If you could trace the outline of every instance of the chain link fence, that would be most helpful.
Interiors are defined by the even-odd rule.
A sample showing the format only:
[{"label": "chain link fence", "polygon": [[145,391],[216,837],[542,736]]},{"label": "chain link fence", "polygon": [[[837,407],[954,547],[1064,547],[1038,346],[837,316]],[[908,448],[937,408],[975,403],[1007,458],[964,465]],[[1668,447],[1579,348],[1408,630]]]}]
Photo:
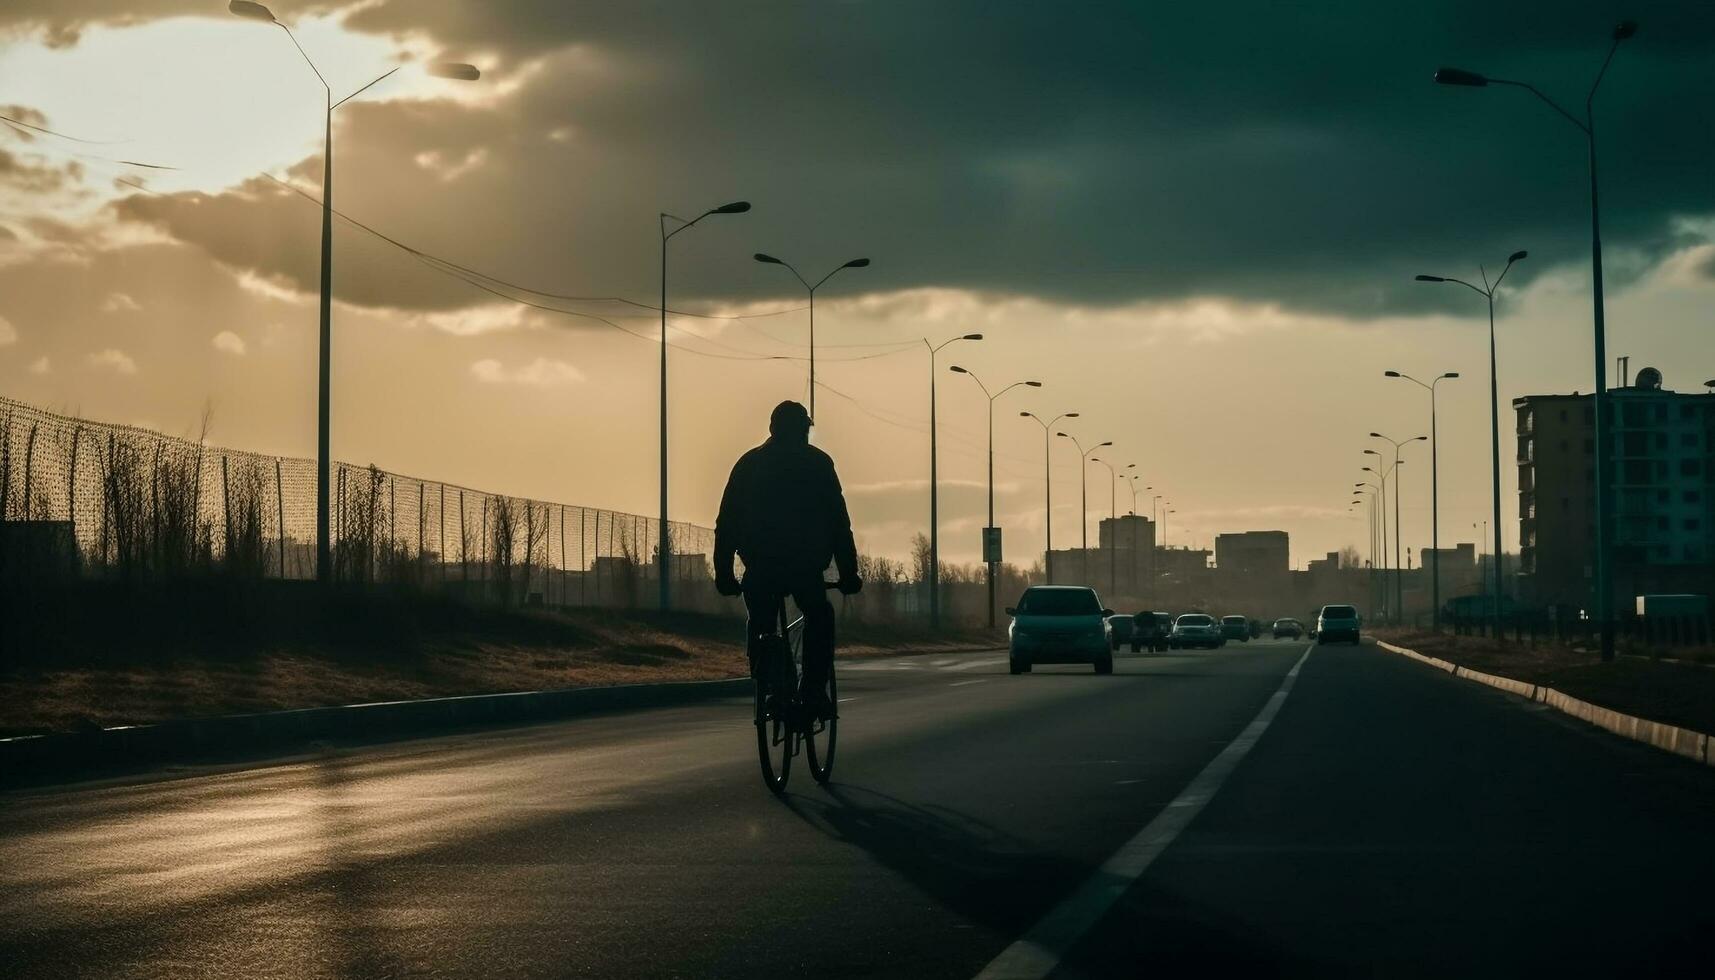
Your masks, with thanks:
[{"label": "chain link fence", "polygon": [[[0,397],[0,580],[10,587],[71,578],[161,580],[202,575],[305,580],[315,578],[315,461],[217,447],[140,428],[59,415]],[[632,514],[510,496],[338,462],[333,466],[330,517],[334,576],[343,583],[442,590],[468,599],[514,605],[631,607],[653,605],[663,564],[672,578],[674,606],[681,609],[716,609],[712,580],[713,529],[676,522],[669,525],[671,553],[664,564],[656,551],[658,521]]]}]

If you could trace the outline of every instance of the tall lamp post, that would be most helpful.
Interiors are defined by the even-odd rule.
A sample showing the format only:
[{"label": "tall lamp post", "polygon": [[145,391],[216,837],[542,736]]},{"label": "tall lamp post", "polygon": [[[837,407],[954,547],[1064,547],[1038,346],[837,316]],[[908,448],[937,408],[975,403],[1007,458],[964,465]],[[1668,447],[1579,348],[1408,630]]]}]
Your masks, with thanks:
[{"label": "tall lamp post", "polygon": [[[320,256],[316,534],[316,579],[323,584],[331,583],[333,576],[330,524],[331,317],[333,154],[331,123],[333,111],[400,69],[396,66],[337,101],[332,99],[331,87],[288,26],[277,20],[266,5],[246,0],[232,0],[228,10],[233,15],[279,27],[288,37],[324,88],[324,159]],[[468,81],[480,78],[479,69],[464,63],[435,63],[426,67],[428,72],[437,77]]]},{"label": "tall lamp post", "polygon": [[1089,454],[1099,449],[1113,445],[1112,441],[1105,441],[1086,449],[1077,438],[1064,432],[1056,432],[1057,437],[1068,438],[1080,452],[1081,501],[1081,524],[1080,566],[1082,580],[1087,584],[1089,580],[1088,568],[1087,513],[1087,469]]},{"label": "tall lamp post", "polygon": [[[1637,23],[1629,20],[1618,23],[1611,32],[1609,50],[1587,93],[1582,121],[1529,83],[1485,76],[1479,73],[1453,68],[1441,68],[1434,73],[1436,83],[1480,88],[1492,84],[1522,88],[1544,102],[1586,136],[1590,194],[1593,301],[1595,452],[1595,496],[1596,512],[1594,554],[1595,604],[1601,632],[1602,661],[1614,660],[1614,629],[1608,548],[1611,517],[1611,449],[1608,438],[1604,292],[1600,230],[1597,155],[1593,116],[1593,100],[1620,43],[1636,35]],[[1501,563],[1501,552],[1497,547],[1495,559],[1497,574]]]},{"label": "tall lamp post", "polygon": [[1110,471],[1110,540],[1108,550],[1110,557],[1110,581],[1108,590],[1110,598],[1117,595],[1117,495],[1116,486],[1119,480],[1118,472],[1111,463],[1098,457],[1091,457],[1090,462],[1100,463]]},{"label": "tall lamp post", "polygon": [[[1439,589],[1439,562],[1441,557],[1438,534],[1438,432],[1436,424],[1436,389],[1440,381],[1459,378],[1458,372],[1445,372],[1427,383],[1409,375],[1388,369],[1383,376],[1408,380],[1430,392],[1431,408],[1432,500],[1432,548],[1434,566],[1431,571],[1432,585],[1432,629],[1439,631],[1440,594]],[[1497,449],[1496,466],[1496,487],[1498,508],[1498,453]]]},{"label": "tall lamp post", "polygon": [[[1393,472],[1393,467],[1382,467],[1382,455],[1379,451],[1365,449],[1364,454],[1377,456],[1376,467],[1365,466],[1361,468],[1376,477],[1380,485],[1379,490],[1380,495],[1379,502],[1380,515],[1379,522],[1382,564],[1382,585],[1380,606],[1391,614],[1393,604],[1389,599],[1386,583],[1390,566],[1387,538],[1388,521],[1387,516],[1387,487],[1389,478]],[[1398,490],[1396,483],[1395,493],[1397,496]]]},{"label": "tall lamp post", "polygon": [[1080,417],[1078,412],[1063,413],[1045,422],[1042,418],[1029,411],[1021,411],[1019,416],[1030,418],[1043,428],[1044,436],[1045,521],[1045,552],[1044,567],[1048,584],[1054,584],[1052,561],[1052,535],[1051,457],[1050,453],[1052,426],[1062,419]]},{"label": "tall lamp post", "polygon": [[[995,401],[1010,390],[1022,386],[1041,388],[1043,383],[1033,380],[1013,382],[992,393],[974,373],[958,365],[951,365],[949,371],[969,376],[979,387],[988,400],[987,502],[988,511],[987,528],[994,528],[994,479],[993,470],[994,452],[993,443],[994,431],[993,422]],[[985,557],[988,599],[987,624],[992,629],[996,622],[995,581],[998,562],[989,560]]]},{"label": "tall lamp post", "polygon": [[[711,215],[746,213],[752,208],[748,201],[737,201],[707,210],[693,219],[688,220],[663,212],[657,214],[661,240],[660,277],[660,312],[661,334],[659,377],[659,403],[660,421],[659,444],[659,475],[658,584],[659,607],[663,612],[670,608],[670,568],[671,548],[668,508],[668,338],[667,323],[668,243],[676,235],[689,229]],[[669,232],[666,223],[670,219],[679,223]]]},{"label": "tall lamp post", "polygon": [[813,425],[815,416],[816,385],[815,380],[815,351],[814,306],[816,290],[838,272],[848,268],[863,268],[872,264],[868,258],[852,259],[833,269],[812,285],[788,262],[764,253],[756,253],[752,256],[757,262],[783,266],[794,275],[807,290],[809,299],[809,412]]},{"label": "tall lamp post", "polygon": [[[1394,568],[1396,611],[1396,623],[1402,623],[1404,610],[1403,599],[1403,567],[1401,563],[1400,547],[1401,535],[1400,500],[1402,495],[1400,482],[1396,476],[1394,491],[1394,533],[1395,537],[1394,560]],[[1378,432],[1371,432],[1370,437],[1380,439],[1391,444],[1394,449],[1394,460],[1391,469],[1395,473],[1401,464],[1400,453],[1402,446],[1417,441],[1427,441],[1428,436],[1420,436],[1396,441]]]},{"label": "tall lamp post", "polygon": [[930,624],[937,629],[940,624],[940,601],[938,567],[938,432],[936,408],[937,373],[935,369],[935,358],[939,351],[951,344],[962,341],[982,341],[982,333],[970,333],[948,339],[937,345],[923,337],[923,342],[930,358],[930,441],[931,455],[930,478],[930,547],[928,577]]},{"label": "tall lamp post", "polygon": [[1368,500],[1370,524],[1369,529],[1369,593],[1373,612],[1383,605],[1378,588],[1377,570],[1378,532],[1378,512],[1380,507],[1378,495],[1381,491],[1377,485],[1366,482],[1359,482],[1354,485],[1354,492]]},{"label": "tall lamp post", "polygon": [[[1491,424],[1492,516],[1495,536],[1495,554],[1502,554],[1501,481],[1499,433],[1498,380],[1495,321],[1495,296],[1502,281],[1512,265],[1528,256],[1528,251],[1521,250],[1511,253],[1501,273],[1490,283],[1484,269],[1479,269],[1484,286],[1480,288],[1467,281],[1455,278],[1429,275],[1417,275],[1416,281],[1443,283],[1453,283],[1464,286],[1484,296],[1487,302],[1489,325]],[[1501,599],[1502,591],[1501,566],[1497,560],[1494,569],[1493,597],[1491,609],[1494,635],[1500,636]],[[1599,461],[1603,454],[1597,453]]]}]

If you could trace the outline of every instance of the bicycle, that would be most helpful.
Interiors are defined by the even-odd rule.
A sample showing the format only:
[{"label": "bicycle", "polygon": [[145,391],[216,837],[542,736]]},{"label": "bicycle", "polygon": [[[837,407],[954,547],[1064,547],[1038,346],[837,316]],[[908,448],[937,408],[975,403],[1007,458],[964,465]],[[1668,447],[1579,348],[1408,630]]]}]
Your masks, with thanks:
[{"label": "bicycle", "polygon": [[[785,594],[774,596],[776,630],[756,637],[750,645],[756,739],[764,784],[774,793],[783,793],[789,778],[792,761],[802,747],[816,783],[827,784],[832,772],[837,736],[837,683],[831,662],[828,673],[828,701],[835,708],[828,719],[810,717],[798,686],[802,675],[803,616],[787,621]],[[830,591],[838,586],[834,583],[823,583]]]}]

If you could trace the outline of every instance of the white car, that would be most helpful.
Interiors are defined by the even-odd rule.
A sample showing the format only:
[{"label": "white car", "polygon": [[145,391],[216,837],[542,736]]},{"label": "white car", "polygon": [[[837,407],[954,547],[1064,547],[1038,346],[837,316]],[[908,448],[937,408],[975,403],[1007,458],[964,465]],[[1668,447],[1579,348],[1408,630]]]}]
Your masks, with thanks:
[{"label": "white car", "polygon": [[1169,646],[1174,649],[1191,648],[1200,648],[1217,649],[1226,643],[1219,624],[1212,616],[1199,613],[1185,613],[1176,618],[1169,640]]}]

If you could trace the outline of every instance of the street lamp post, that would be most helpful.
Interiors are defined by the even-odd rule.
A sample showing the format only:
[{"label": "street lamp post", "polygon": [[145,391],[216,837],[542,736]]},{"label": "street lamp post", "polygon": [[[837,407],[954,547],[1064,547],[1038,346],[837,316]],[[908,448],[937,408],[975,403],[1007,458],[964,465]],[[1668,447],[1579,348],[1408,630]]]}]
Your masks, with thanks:
[{"label": "street lamp post", "polygon": [[1077,438],[1064,432],[1057,432],[1056,436],[1070,439],[1080,454],[1081,502],[1081,531],[1080,562],[1081,576],[1086,585],[1089,580],[1088,566],[1087,515],[1087,469],[1089,454],[1095,450],[1113,445],[1112,441],[1106,441],[1085,449]]},{"label": "street lamp post", "polygon": [[[994,477],[993,418],[994,402],[1008,391],[1021,386],[1041,388],[1042,382],[1031,380],[1014,382],[992,393],[974,373],[958,365],[951,365],[950,372],[967,375],[977,384],[988,400],[987,501],[988,512],[987,528],[995,528],[994,505]],[[995,626],[996,614],[995,596],[997,561],[992,561],[985,555],[988,601],[987,624],[991,629]]]},{"label": "street lamp post", "polygon": [[[1396,612],[1396,624],[1403,623],[1403,567],[1401,563],[1401,526],[1400,511],[1401,485],[1396,475],[1394,490],[1394,569]],[[1428,436],[1419,436],[1397,441],[1377,432],[1371,432],[1370,436],[1390,443],[1394,448],[1394,461],[1389,471],[1396,472],[1402,461],[1399,456],[1402,446],[1417,441],[1427,441]]]},{"label": "street lamp post", "polygon": [[[1430,392],[1431,405],[1432,497],[1432,547],[1434,566],[1431,571],[1432,585],[1432,629],[1439,632],[1440,595],[1439,588],[1439,563],[1441,555],[1439,547],[1438,524],[1438,434],[1436,422],[1436,389],[1440,381],[1459,378],[1458,372],[1445,372],[1426,384],[1415,377],[1391,370],[1383,372],[1386,377],[1406,379]],[[1498,482],[1497,478],[1497,506],[1498,502]],[[1498,456],[1496,462],[1498,478]]]},{"label": "street lamp post", "polygon": [[[1524,89],[1547,104],[1586,136],[1589,175],[1593,296],[1595,469],[1595,504],[1596,514],[1594,552],[1595,604],[1601,632],[1602,661],[1613,661],[1615,651],[1608,543],[1611,532],[1611,451],[1608,438],[1604,292],[1599,213],[1597,153],[1593,115],[1593,99],[1621,42],[1636,35],[1636,21],[1621,21],[1612,29],[1610,48],[1586,95],[1582,121],[1529,83],[1485,76],[1479,73],[1451,68],[1439,68],[1433,77],[1439,84],[1474,87],[1505,85]],[[1497,546],[1495,560],[1498,577],[1502,553]],[[1498,516],[1496,534],[1500,535]]]},{"label": "street lamp post", "polygon": [[[664,612],[671,607],[669,566],[671,553],[668,506],[668,336],[667,323],[668,243],[673,237],[712,215],[746,213],[752,208],[748,201],[737,201],[707,210],[694,219],[688,220],[663,212],[657,214],[661,240],[660,273],[660,311],[661,335],[659,377],[659,473],[658,584],[659,608]],[[665,222],[670,219],[680,223],[669,232]]]},{"label": "street lamp post", "polygon": [[938,433],[936,407],[937,374],[935,368],[935,357],[940,350],[953,343],[961,341],[980,341],[984,338],[982,333],[969,333],[944,341],[938,345],[932,345],[926,337],[922,339],[930,358],[930,441],[931,455],[930,478],[930,536],[928,579],[930,622],[933,629],[940,626],[940,604],[938,566]]},{"label": "street lamp post", "polygon": [[1050,451],[1052,426],[1062,419],[1080,417],[1078,412],[1063,413],[1046,422],[1034,413],[1027,411],[1021,411],[1019,416],[1029,418],[1041,425],[1044,432],[1045,515],[1045,555],[1044,562],[1045,574],[1048,584],[1054,584],[1052,561],[1052,536],[1051,532],[1052,512]]},{"label": "street lamp post", "polygon": [[[1387,487],[1389,478],[1393,472],[1393,467],[1382,467],[1382,454],[1378,451],[1365,449],[1364,454],[1377,456],[1376,467],[1364,466],[1363,470],[1370,473],[1377,478],[1380,484],[1379,523],[1382,565],[1382,585],[1379,606],[1391,614],[1393,612],[1386,585],[1390,566],[1387,543],[1387,530],[1388,526],[1387,513]],[[1395,492],[1397,496],[1398,490],[1396,482]]]},{"label": "street lamp post", "polygon": [[1108,550],[1110,557],[1110,581],[1108,590],[1110,598],[1117,596],[1117,496],[1116,485],[1120,477],[1112,464],[1098,457],[1091,457],[1090,462],[1100,463],[1110,471],[1110,540]]},{"label": "street lamp post", "polygon": [[[1417,275],[1416,281],[1459,284],[1485,296],[1489,317],[1489,342],[1490,364],[1492,505],[1496,555],[1502,554],[1501,478],[1499,439],[1498,377],[1495,320],[1495,296],[1502,281],[1512,265],[1528,256],[1528,251],[1518,250],[1509,256],[1505,267],[1492,284],[1488,280],[1485,269],[1479,269],[1484,286],[1480,288],[1467,281],[1455,278],[1429,275]],[[1491,610],[1495,635],[1499,637],[1500,627],[1502,585],[1500,563],[1496,562],[1494,571],[1494,590]]]},{"label": "street lamp post", "polygon": [[[1378,525],[1379,497],[1381,489],[1378,485],[1360,481],[1354,485],[1354,492],[1365,497],[1368,501],[1370,522],[1369,531],[1369,571],[1368,580],[1370,601],[1373,612],[1384,605],[1377,579]],[[1385,546],[1382,547],[1385,561]]]},{"label": "street lamp post", "polygon": [[757,262],[781,265],[790,271],[808,291],[809,341],[809,414],[814,425],[816,388],[815,377],[815,354],[814,303],[817,289],[838,272],[847,268],[864,268],[871,264],[869,258],[858,258],[850,260],[835,268],[812,285],[788,262],[764,253],[756,253],[752,256]]},{"label": "street lamp post", "polygon": [[[332,217],[333,184],[331,122],[333,110],[400,70],[396,66],[337,101],[332,99],[331,88],[317,66],[304,50],[288,26],[277,20],[266,5],[246,0],[231,0],[229,12],[239,17],[273,25],[283,30],[324,88],[324,158],[320,252],[320,288],[319,311],[316,537],[316,578],[319,583],[328,584],[333,580],[330,522],[331,333]],[[426,70],[437,77],[468,81],[480,79],[480,71],[473,66],[460,63],[433,63]]]}]

